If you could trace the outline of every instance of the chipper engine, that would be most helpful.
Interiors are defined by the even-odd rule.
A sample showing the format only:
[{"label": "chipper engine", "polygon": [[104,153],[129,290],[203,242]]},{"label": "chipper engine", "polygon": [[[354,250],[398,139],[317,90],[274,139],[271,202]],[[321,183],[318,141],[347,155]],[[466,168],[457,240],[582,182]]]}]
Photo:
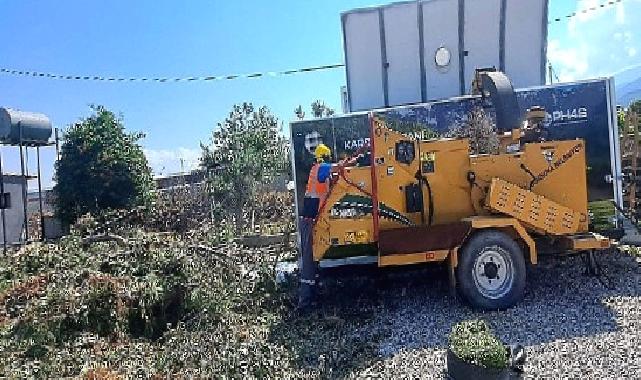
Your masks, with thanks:
[{"label": "chipper engine", "polygon": [[515,95],[511,84],[502,72],[477,72],[475,84],[483,102],[492,106],[496,117],[496,151],[488,154],[471,154],[469,138],[448,138],[428,139],[403,134],[388,128],[384,119],[370,113],[370,143],[359,154],[368,158],[355,165],[347,165],[345,160],[335,166],[331,187],[313,222],[310,244],[314,261],[348,256],[353,252],[373,252],[379,267],[446,261],[451,285],[474,307],[485,309],[507,309],[522,299],[526,283],[526,264],[536,265],[540,252],[577,252],[592,256],[595,251],[609,248],[610,240],[588,231],[588,222],[585,145],[583,140],[546,141],[543,125],[545,110],[538,108],[529,109],[525,123],[519,113]]}]

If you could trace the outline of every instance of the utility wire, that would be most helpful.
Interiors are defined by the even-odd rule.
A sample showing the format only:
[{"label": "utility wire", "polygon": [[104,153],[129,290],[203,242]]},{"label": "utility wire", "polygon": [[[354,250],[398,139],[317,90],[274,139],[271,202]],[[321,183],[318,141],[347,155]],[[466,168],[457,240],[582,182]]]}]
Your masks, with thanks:
[{"label": "utility wire", "polygon": [[114,82],[158,82],[162,83],[169,82],[213,81],[228,80],[246,78],[250,79],[270,76],[275,77],[315,71],[334,69],[345,66],[343,64],[326,65],[307,67],[282,71],[275,71],[259,73],[237,74],[232,75],[208,76],[174,77],[175,78],[161,77],[114,77],[90,75],[72,75],[56,74],[26,70],[18,70],[14,69],[0,68],[0,73],[18,76],[24,76],[68,80],[84,80]]},{"label": "utility wire", "polygon": [[[307,67],[282,71],[262,72],[243,74],[212,76],[201,76],[179,77],[170,78],[166,77],[116,77],[93,75],[70,75],[24,70],[5,68],[0,68],[0,74],[19,76],[65,80],[101,81],[106,82],[151,82],[162,83],[173,82],[214,81],[241,79],[252,79],[266,77],[273,77],[340,68],[345,66],[343,63]],[[617,4],[624,0],[610,0],[595,6],[586,8],[578,12],[574,12],[563,17],[559,17],[549,20],[548,24],[565,20]]]},{"label": "utility wire", "polygon": [[593,6],[582,10],[577,12],[572,13],[562,17],[557,17],[548,21],[548,24],[552,24],[554,22],[560,22],[564,20],[570,19],[577,16],[591,12],[601,9],[623,2],[623,0],[610,0],[607,2],[602,3],[597,6]]}]

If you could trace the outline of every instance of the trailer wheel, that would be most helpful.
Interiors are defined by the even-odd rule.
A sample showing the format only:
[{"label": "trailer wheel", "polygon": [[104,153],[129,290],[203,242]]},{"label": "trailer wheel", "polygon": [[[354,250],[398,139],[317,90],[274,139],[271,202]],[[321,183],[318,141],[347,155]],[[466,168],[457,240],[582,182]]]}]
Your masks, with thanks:
[{"label": "trailer wheel", "polygon": [[478,308],[491,310],[508,308],[520,301],[523,297],[526,280],[526,269],[525,260],[521,248],[513,238],[503,232],[492,230],[477,232],[462,249],[456,273],[460,291],[471,305]]}]

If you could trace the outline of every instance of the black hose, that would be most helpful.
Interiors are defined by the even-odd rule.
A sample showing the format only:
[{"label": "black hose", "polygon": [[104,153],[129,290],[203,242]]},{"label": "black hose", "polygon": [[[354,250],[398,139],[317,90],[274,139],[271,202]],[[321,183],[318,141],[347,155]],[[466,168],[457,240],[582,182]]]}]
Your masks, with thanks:
[{"label": "black hose", "polygon": [[526,167],[522,162],[520,165],[520,166],[524,171],[532,177],[532,179],[530,182],[528,190],[531,190],[533,186],[535,181],[536,181],[536,177],[530,169]]},{"label": "black hose", "polygon": [[[420,176],[420,173],[416,173],[419,174],[419,181],[425,184],[428,191],[429,211],[428,226],[431,226],[433,222],[434,210],[435,210],[434,205],[432,191],[431,187],[428,180],[426,176]],[[425,205],[423,203],[423,210],[425,209]]]}]

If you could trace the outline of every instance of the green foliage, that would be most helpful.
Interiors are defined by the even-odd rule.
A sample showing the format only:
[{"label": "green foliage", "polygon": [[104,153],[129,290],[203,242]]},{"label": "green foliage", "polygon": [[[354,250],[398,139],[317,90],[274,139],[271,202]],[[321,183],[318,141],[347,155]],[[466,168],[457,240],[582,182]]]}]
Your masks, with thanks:
[{"label": "green foliage", "polygon": [[326,117],[330,117],[334,115],[335,111],[331,108],[327,106],[324,102],[320,100],[315,100],[311,105],[312,114],[315,118]]},{"label": "green foliage", "polygon": [[143,336],[155,340],[162,336],[169,326],[174,326],[187,312],[187,304],[188,292],[185,286],[187,282],[185,257],[182,253],[171,250],[143,250],[132,266],[132,275],[137,275],[136,282],[137,296],[133,301],[127,317],[128,331],[132,336],[137,337]]},{"label": "green foliage", "polygon": [[450,348],[456,356],[465,361],[473,364],[482,366],[486,368],[501,369],[507,368],[508,362],[508,351],[502,342],[494,335],[485,321],[481,320],[469,320],[458,323],[453,327],[449,337],[449,342]]},{"label": "green foliage", "polygon": [[[315,100],[315,101],[311,103],[311,113],[314,118],[330,117],[335,114],[335,110],[326,105],[323,101],[319,100]],[[304,120],[305,116],[305,113],[301,105],[299,105],[295,108],[294,113],[298,120]]]},{"label": "green foliage", "polygon": [[113,209],[123,209],[142,204],[150,199],[153,183],[150,169],[141,147],[137,142],[144,136],[139,133],[126,133],[122,119],[102,106],[92,106],[93,115],[68,128],[64,134],[60,160],[56,162],[56,184],[54,188],[57,215],[66,223],[72,223],[81,215],[88,213],[96,214],[104,210]]},{"label": "green foliage", "polygon": [[614,206],[610,200],[603,201],[593,201],[588,203],[588,207],[590,219],[590,230],[596,232],[602,232],[610,230],[615,227],[613,223],[616,211]]},{"label": "green foliage", "polygon": [[[283,289],[274,283],[274,270],[277,259],[293,259],[293,247],[272,246],[249,249],[221,238],[221,229],[229,229],[225,219],[210,218],[202,214],[198,228],[190,227],[188,233],[158,232],[155,219],[157,215],[170,219],[183,214],[158,198],[151,205],[152,221],[149,225],[148,215],[138,215],[130,219],[120,211],[96,216],[86,215],[79,218],[68,236],[55,243],[35,243],[8,251],[6,255],[0,255],[0,378],[77,378],[87,366],[106,366],[124,376],[171,377],[181,374],[200,378],[241,377],[282,378],[298,369],[292,367],[297,350],[289,350],[290,343],[308,342],[309,337],[290,334],[286,326],[274,338],[278,343],[269,340],[270,328],[291,312],[293,288]],[[257,222],[292,224],[292,193],[260,192],[248,202],[260,210],[255,216]],[[119,236],[122,240],[87,243],[86,238],[106,233]],[[330,338],[320,351],[325,353],[335,348]]]},{"label": "green foliage", "polygon": [[619,132],[624,132],[625,126],[625,110],[621,108],[619,109],[618,107],[617,112],[617,124]]},{"label": "green foliage", "polygon": [[629,110],[631,110],[631,111],[641,115],[641,100],[635,100],[637,101],[633,101],[629,106]]},{"label": "green foliage", "polygon": [[[111,337],[120,333],[127,333],[133,336],[157,339],[171,326],[185,316],[187,295],[186,259],[182,250],[156,247],[146,234],[142,236],[124,252],[110,252],[114,248],[113,243],[101,243],[89,248],[78,244],[79,237],[72,235],[57,244],[34,244],[27,247],[19,254],[8,256],[0,260],[0,267],[9,269],[2,276],[23,280],[14,282],[21,285],[5,289],[0,305],[8,317],[15,318],[17,322],[9,334],[18,341],[25,352],[42,352],[39,346],[61,345],[84,333],[90,333],[102,337]],[[107,253],[98,251],[106,249]]]},{"label": "green foliage", "polygon": [[114,287],[107,283],[102,283],[97,286],[91,288],[84,303],[86,307],[83,311],[82,319],[84,324],[80,326],[94,332],[100,336],[108,336],[116,331],[118,322],[116,312],[117,295]]},{"label": "green foliage", "polygon": [[242,229],[244,219],[243,210],[262,184],[268,184],[274,180],[277,175],[287,173],[289,169],[289,160],[287,142],[280,132],[278,120],[266,107],[255,108],[250,102],[234,106],[227,117],[212,134],[211,144],[207,146],[201,144],[202,150],[201,163],[208,173],[210,187],[218,210],[225,215],[233,216],[237,232]]},{"label": "green foliage", "polygon": [[[0,294],[0,378],[79,378],[88,367],[103,367],[124,377],[169,378],[180,376],[195,378],[343,378],[356,368],[368,368],[377,360],[383,331],[361,332],[379,312],[379,292],[369,292],[371,284],[340,283],[328,293],[342,295],[310,315],[302,316],[295,311],[295,280],[285,286],[274,283],[276,261],[294,259],[295,247],[287,243],[264,247],[248,248],[231,241],[221,244],[217,236],[221,218],[184,234],[145,231],[141,228],[112,225],[111,233],[125,237],[124,243],[108,242],[83,244],[83,237],[94,235],[99,224],[96,217],[85,216],[71,229],[72,233],[54,244],[35,243],[0,256],[0,279],[4,289]],[[260,220],[279,218],[281,223],[292,218],[293,213],[283,211],[292,204],[291,193],[279,195],[264,194],[252,199],[265,213],[256,215]]]},{"label": "green foliage", "polygon": [[633,256],[641,256],[641,249],[638,247],[634,246],[630,246],[625,249],[622,251],[629,253],[627,254],[631,254]]},{"label": "green foliage", "polygon": [[24,353],[25,357],[33,359],[42,359],[48,352],[47,346],[54,340],[54,336],[45,325],[40,325],[21,322],[14,327],[13,334],[15,338],[23,343]]}]

